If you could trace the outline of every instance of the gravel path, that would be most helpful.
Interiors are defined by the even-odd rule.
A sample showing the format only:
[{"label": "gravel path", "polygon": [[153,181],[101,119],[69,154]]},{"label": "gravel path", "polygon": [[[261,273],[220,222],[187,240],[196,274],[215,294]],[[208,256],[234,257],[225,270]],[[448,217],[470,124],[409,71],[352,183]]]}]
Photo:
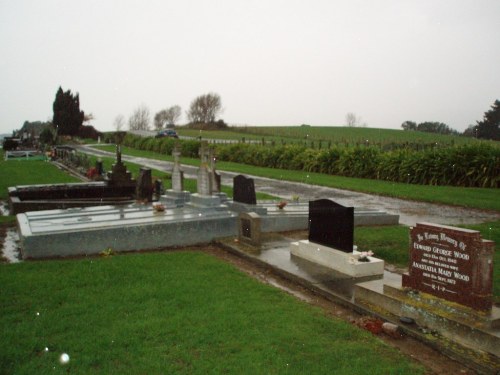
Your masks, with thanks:
[{"label": "gravel path", "polygon": [[[255,187],[257,191],[289,199],[294,195],[298,196],[302,202],[312,199],[329,198],[342,205],[381,210],[391,214],[400,214],[400,223],[411,226],[419,222],[429,222],[446,225],[473,224],[491,221],[500,220],[500,212],[494,211],[488,211],[406,200],[325,187],[301,183],[291,182],[254,176],[246,176],[254,179]],[[151,168],[170,172],[174,163],[165,161],[122,155],[123,160],[139,164]],[[114,156],[113,153],[95,149],[87,146],[78,146],[80,151],[99,156]],[[219,171],[223,184],[231,187],[233,178],[238,173]],[[190,178],[196,178],[198,167],[182,165],[185,177]]]}]

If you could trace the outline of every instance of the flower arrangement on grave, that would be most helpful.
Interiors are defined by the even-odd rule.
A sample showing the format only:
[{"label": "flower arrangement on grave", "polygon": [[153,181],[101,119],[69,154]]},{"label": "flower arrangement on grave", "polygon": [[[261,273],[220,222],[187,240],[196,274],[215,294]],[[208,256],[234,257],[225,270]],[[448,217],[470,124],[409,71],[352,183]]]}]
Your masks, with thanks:
[{"label": "flower arrangement on grave", "polygon": [[114,255],[115,255],[115,251],[110,247],[108,247],[108,248],[100,252],[99,255],[103,257],[108,257]]},{"label": "flower arrangement on grave", "polygon": [[153,210],[155,213],[158,212],[164,212],[166,208],[163,204],[159,203],[153,205]]},{"label": "flower arrangement on grave", "polygon": [[287,202],[285,201],[281,201],[277,204],[277,208],[281,209],[280,210],[284,208],[287,204]]},{"label": "flower arrangement on grave", "polygon": [[374,254],[371,250],[364,252],[360,252],[358,257],[358,261],[361,262],[370,262],[369,256],[370,257],[374,255]]},{"label": "flower arrangement on grave", "polygon": [[96,179],[98,175],[97,170],[95,167],[92,167],[88,169],[86,173],[86,177],[92,180]]},{"label": "flower arrangement on grave", "polygon": [[355,255],[349,258],[349,263],[354,264],[360,262],[370,262],[369,256],[370,257],[374,255],[374,253],[373,252],[369,250],[370,251],[356,253]]}]

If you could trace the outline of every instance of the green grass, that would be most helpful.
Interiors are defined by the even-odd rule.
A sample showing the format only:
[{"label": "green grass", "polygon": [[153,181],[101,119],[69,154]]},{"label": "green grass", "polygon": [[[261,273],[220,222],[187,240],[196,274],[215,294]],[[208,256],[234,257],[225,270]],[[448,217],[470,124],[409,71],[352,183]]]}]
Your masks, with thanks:
[{"label": "green grass", "polygon": [[[375,256],[382,259],[388,263],[401,267],[407,267],[409,260],[409,228],[404,226],[382,226],[378,227],[355,227],[354,233],[355,239],[354,243],[357,245],[360,251],[365,251],[372,250],[375,254]],[[483,239],[495,241],[496,249],[494,256],[493,287],[493,294],[496,302],[500,304],[500,250],[498,246],[500,243],[500,221],[464,226],[461,227],[480,231]]]},{"label": "green grass", "polygon": [[[485,141],[481,141],[474,138],[413,131],[406,131],[394,129],[365,128],[359,127],[318,126],[252,126],[248,127],[232,127],[225,131],[202,131],[201,135],[203,139],[217,139],[226,140],[231,139],[241,141],[242,138],[261,141],[263,137],[268,141],[280,141],[282,138],[288,142],[319,141],[331,142],[334,144],[345,145],[364,144],[381,144],[396,143],[400,144],[405,143],[423,143],[428,144],[435,143],[447,145],[453,144],[458,145],[470,143],[487,142],[491,144],[496,144],[495,142]],[[200,131],[196,130],[181,127],[177,128],[179,135],[196,137],[200,137]]]},{"label": "green grass", "polygon": [[366,251],[370,250],[374,252],[376,257],[382,259],[391,264],[401,267],[407,267],[409,259],[409,228],[401,224],[396,226],[385,226],[355,227],[354,232],[354,242],[358,247],[358,251]]},{"label": "green grass", "polygon": [[9,216],[0,216],[0,224],[12,224],[12,225],[16,223],[16,217],[12,215],[7,215]]},{"label": "green grass", "polygon": [[[202,253],[174,252],[122,255],[113,257],[21,263],[0,266],[1,308],[0,372],[14,374],[221,374],[361,374],[369,370],[370,374],[390,374],[423,373],[423,369],[372,335],[343,321],[328,317],[320,310],[303,303],[276,289],[252,279],[230,266]],[[70,356],[70,362],[64,366],[57,361],[63,351]]]},{"label": "green grass", "polygon": [[7,187],[20,185],[35,184],[63,183],[76,182],[81,181],[60,170],[51,163],[43,161],[17,161],[13,160],[5,161],[3,157],[4,152],[1,149],[0,172],[0,199],[5,200],[8,195]]},{"label": "green grass", "polygon": [[[362,192],[387,196],[404,199],[460,206],[480,209],[500,211],[500,189],[470,188],[447,186],[413,185],[414,184],[396,183],[369,179],[353,178],[316,173],[259,167],[236,163],[226,162],[217,162],[217,169],[251,175],[297,182],[302,182],[317,185]],[[123,147],[123,154],[161,160],[173,161],[172,157],[149,151],[136,150],[128,147]],[[198,166],[200,160],[191,158],[181,158],[182,164]],[[113,151],[115,146],[99,146],[99,148],[108,151]]]}]

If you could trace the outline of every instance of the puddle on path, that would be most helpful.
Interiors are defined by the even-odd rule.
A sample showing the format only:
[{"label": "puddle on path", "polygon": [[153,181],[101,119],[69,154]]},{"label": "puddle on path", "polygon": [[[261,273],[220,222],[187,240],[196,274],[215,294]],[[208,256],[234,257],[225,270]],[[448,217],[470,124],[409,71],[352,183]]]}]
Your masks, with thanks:
[{"label": "puddle on path", "polygon": [[15,228],[10,228],[6,230],[6,235],[4,239],[3,248],[3,255],[9,263],[17,263],[21,261],[20,251],[18,246],[19,240],[19,234]]}]

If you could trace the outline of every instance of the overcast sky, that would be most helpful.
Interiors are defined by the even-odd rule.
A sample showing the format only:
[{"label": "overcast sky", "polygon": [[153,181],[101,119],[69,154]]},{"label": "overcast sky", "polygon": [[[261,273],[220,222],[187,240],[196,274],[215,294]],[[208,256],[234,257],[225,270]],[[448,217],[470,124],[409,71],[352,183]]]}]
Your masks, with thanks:
[{"label": "overcast sky", "polygon": [[81,109],[96,116],[93,125],[101,131],[112,130],[115,117],[121,113],[126,119],[141,103],[150,108],[152,118],[160,109],[179,104],[185,113],[195,96],[211,92],[220,94],[224,110],[222,117],[228,124],[269,125],[343,125],[348,111],[357,114],[368,127],[399,128],[404,120],[443,122],[460,131],[479,120],[500,95],[500,0],[300,0],[272,0],[254,1],[232,0],[135,1],[129,0],[64,1],[42,0],[0,0],[0,133],[8,133],[21,127],[24,121],[45,121],[52,118],[52,106],[58,86],[79,93]]}]

